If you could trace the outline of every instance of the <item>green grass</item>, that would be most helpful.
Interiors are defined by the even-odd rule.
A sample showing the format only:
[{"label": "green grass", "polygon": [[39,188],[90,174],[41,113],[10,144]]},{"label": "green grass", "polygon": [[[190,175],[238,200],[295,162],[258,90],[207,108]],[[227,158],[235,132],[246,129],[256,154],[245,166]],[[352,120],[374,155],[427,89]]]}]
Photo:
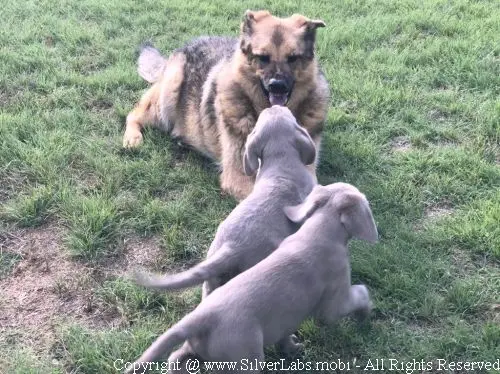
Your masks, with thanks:
[{"label": "green grass", "polygon": [[[297,12],[326,21],[327,27],[318,31],[317,54],[330,83],[332,95],[319,168],[320,182],[346,181],[355,185],[369,197],[382,241],[373,248],[358,242],[351,243],[353,281],[368,285],[376,305],[371,322],[360,327],[348,320],[327,328],[306,321],[299,332],[306,344],[303,361],[389,359],[410,360],[493,361],[500,357],[499,307],[500,299],[500,45],[500,7],[497,1],[368,1],[303,1],[279,0],[271,3],[253,0],[244,4],[234,0],[193,2],[155,0],[144,2],[128,0],[30,1],[4,3],[0,31],[0,211],[3,232],[20,228],[43,230],[48,225],[59,227],[65,238],[63,249],[84,265],[106,274],[108,264],[121,260],[128,238],[158,237],[165,266],[187,266],[203,257],[219,223],[236,204],[220,192],[215,166],[201,157],[182,148],[155,129],[146,131],[143,147],[132,152],[120,149],[125,117],[147,86],[135,72],[136,46],[149,39],[167,54],[194,36],[205,34],[236,35],[243,12],[248,8],[268,8],[282,17]],[[59,328],[52,346],[40,350],[35,341],[0,341],[0,361],[13,373],[116,373],[112,363],[117,359],[132,360],[162,332],[199,302],[199,290],[156,296],[133,285],[124,274],[96,276],[98,286],[90,290],[98,304],[118,314],[124,322],[112,328],[98,329],[76,320]],[[0,280],[8,276],[20,258],[3,247],[0,235]],[[269,347],[268,359],[280,359],[279,353]],[[11,346],[20,347],[13,356]]]}]

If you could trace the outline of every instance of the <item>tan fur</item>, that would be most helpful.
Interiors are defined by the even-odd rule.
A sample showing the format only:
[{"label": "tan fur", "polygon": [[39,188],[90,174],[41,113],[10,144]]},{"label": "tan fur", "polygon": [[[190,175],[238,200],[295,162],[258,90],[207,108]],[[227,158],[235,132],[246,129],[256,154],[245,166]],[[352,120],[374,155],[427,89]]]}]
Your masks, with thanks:
[{"label": "tan fur", "polygon": [[[126,124],[126,129],[123,140],[123,147],[137,147],[142,141],[141,129],[148,125],[153,125],[157,126],[162,125],[167,126],[171,123],[175,122],[175,108],[177,104],[178,96],[178,92],[183,80],[183,71],[185,60],[185,56],[181,54],[173,54],[168,61],[168,66],[160,81],[156,82],[143,96],[138,104],[134,109],[127,117]],[[168,116],[165,114],[168,110]]]},{"label": "tan fur", "polygon": [[[215,60],[219,41],[215,41],[213,51],[209,48],[196,54],[188,49],[180,50],[171,56],[162,72],[163,78],[154,84],[127,118],[127,124],[123,143],[125,147],[135,147],[142,142],[141,129],[148,124],[160,126],[198,151],[222,164],[221,189],[241,200],[251,192],[255,178],[244,175],[242,163],[242,155],[246,138],[254,127],[259,113],[272,105],[261,84],[272,74],[281,74],[281,69],[295,80],[286,105],[291,110],[300,125],[306,128],[319,148],[323,126],[326,117],[329,95],[326,80],[320,72],[312,51],[316,27],[324,27],[323,21],[313,21],[301,15],[294,15],[283,19],[275,17],[266,11],[246,12],[242,25],[240,38],[228,56]],[[198,72],[205,62],[198,55],[206,55],[213,62],[206,74]],[[259,55],[267,55],[271,62],[264,67],[258,60]],[[296,55],[300,57],[297,61],[289,63],[289,57]],[[315,175],[315,165],[311,165],[311,172]],[[313,41],[306,42],[306,33]],[[191,62],[187,63],[186,57],[191,57]],[[211,46],[209,39],[206,45]]]}]

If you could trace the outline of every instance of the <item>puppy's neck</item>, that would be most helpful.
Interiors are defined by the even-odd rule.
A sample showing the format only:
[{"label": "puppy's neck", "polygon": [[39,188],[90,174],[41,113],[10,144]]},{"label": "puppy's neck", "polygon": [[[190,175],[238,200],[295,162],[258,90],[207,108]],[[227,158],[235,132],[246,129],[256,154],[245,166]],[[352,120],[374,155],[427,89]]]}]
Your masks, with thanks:
[{"label": "puppy's neck", "polygon": [[[289,152],[282,152],[280,153],[276,153],[271,156],[269,155],[264,155],[263,159],[261,159],[261,164],[259,172],[257,176],[256,182],[262,179],[274,179],[278,178],[291,181],[298,184],[304,184],[302,183],[312,184],[312,176],[308,169],[301,161],[298,155],[292,154]],[[266,162],[266,159],[273,160]]]},{"label": "puppy's neck", "polygon": [[341,246],[347,250],[347,245],[350,237],[344,226],[341,222],[339,216],[332,216],[331,208],[323,207],[316,210],[311,217],[310,217],[305,221],[300,230],[308,233],[310,238],[324,238],[322,239],[329,243],[329,247],[335,243],[341,244]]}]

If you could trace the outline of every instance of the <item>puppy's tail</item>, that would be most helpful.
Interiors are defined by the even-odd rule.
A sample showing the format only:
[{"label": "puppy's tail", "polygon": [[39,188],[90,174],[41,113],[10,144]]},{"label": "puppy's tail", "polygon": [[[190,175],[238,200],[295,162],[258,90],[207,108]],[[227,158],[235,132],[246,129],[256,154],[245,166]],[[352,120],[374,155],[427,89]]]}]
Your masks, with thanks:
[{"label": "puppy's tail", "polygon": [[159,80],[162,73],[166,66],[167,59],[155,48],[151,45],[145,43],[141,48],[140,54],[138,60],[138,72],[141,77],[150,83],[154,83]]},{"label": "puppy's tail", "polygon": [[143,353],[139,359],[132,364],[126,373],[142,373],[146,371],[151,362],[155,362],[172,352],[176,346],[190,338],[204,333],[208,325],[199,316],[195,310],[182,319],[163,334]]},{"label": "puppy's tail", "polygon": [[219,276],[235,267],[237,263],[237,254],[229,245],[224,244],[219,250],[202,262],[188,270],[177,274],[166,275],[162,277],[156,277],[144,273],[136,272],[135,277],[136,282],[146,287],[151,288],[166,290],[185,288],[197,285],[209,279]]}]

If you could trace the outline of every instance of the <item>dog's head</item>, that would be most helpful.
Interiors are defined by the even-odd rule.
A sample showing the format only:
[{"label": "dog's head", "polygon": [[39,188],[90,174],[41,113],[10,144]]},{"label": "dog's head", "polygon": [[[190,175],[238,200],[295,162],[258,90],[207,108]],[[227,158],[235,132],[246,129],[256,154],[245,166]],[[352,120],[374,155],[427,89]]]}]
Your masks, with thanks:
[{"label": "dog's head", "polygon": [[286,105],[296,84],[311,78],[305,73],[311,68],[314,57],[314,46],[317,27],[325,27],[325,23],[320,20],[311,20],[301,15],[295,14],[288,18],[276,18],[266,11],[246,11],[241,27],[240,48],[246,59],[249,70],[258,76],[263,92],[268,98],[271,105]]},{"label": "dog's head", "polygon": [[263,159],[264,155],[271,157],[278,155],[289,155],[291,151],[297,152],[302,162],[306,165],[312,164],[316,156],[316,150],[315,145],[307,131],[298,124],[292,113],[288,108],[275,105],[270,108],[264,109],[260,114],[253,130],[247,138],[243,160],[244,170],[247,175],[254,175],[257,171],[259,167],[259,159]]},{"label": "dog's head", "polygon": [[290,220],[297,223],[302,223],[311,216],[319,209],[328,209],[328,214],[332,215],[332,219],[338,219],[350,237],[353,237],[374,243],[378,240],[378,233],[369,204],[364,194],[352,185],[344,183],[336,183],[326,186],[319,185],[315,186],[303,203],[296,206],[290,206],[284,208],[285,213]]}]

